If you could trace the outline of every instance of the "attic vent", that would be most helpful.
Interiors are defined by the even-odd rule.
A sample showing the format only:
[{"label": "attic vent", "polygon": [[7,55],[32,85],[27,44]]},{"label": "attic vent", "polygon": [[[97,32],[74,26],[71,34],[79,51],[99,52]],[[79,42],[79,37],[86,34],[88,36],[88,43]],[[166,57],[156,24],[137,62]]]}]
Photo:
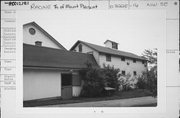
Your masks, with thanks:
[{"label": "attic vent", "polygon": [[36,41],[35,44],[37,46],[42,46],[42,42],[40,41]]},{"label": "attic vent", "polygon": [[34,28],[30,28],[29,31],[29,32],[31,35],[35,35],[36,31]]}]

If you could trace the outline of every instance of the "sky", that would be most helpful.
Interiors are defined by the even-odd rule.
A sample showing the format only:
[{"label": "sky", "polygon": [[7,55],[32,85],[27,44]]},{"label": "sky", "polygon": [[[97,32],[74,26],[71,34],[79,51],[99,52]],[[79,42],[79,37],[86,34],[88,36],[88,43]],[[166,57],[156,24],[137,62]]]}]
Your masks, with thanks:
[{"label": "sky", "polygon": [[165,33],[164,29],[165,29],[165,18],[161,11],[155,10],[67,10],[57,11],[51,10],[53,11],[19,11],[17,14],[18,26],[22,26],[24,24],[34,21],[38,24],[52,36],[68,50],[72,47],[77,40],[81,40],[87,42],[99,45],[104,46],[104,42],[108,39],[119,43],[118,49],[122,51],[127,51],[139,55],[146,49],[150,49],[157,48],[161,45],[161,42],[164,37]]}]

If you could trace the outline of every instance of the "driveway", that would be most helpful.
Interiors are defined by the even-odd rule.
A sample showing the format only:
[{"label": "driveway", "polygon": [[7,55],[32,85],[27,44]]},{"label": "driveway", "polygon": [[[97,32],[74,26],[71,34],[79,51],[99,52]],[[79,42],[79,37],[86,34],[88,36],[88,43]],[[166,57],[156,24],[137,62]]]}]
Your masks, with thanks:
[{"label": "driveway", "polygon": [[149,96],[147,97],[130,98],[128,99],[112,100],[103,101],[87,102],[79,103],[63,104],[56,105],[44,106],[47,107],[124,107],[139,106],[147,106],[145,105],[150,106],[152,104],[156,104],[157,102],[157,98],[155,98]]}]

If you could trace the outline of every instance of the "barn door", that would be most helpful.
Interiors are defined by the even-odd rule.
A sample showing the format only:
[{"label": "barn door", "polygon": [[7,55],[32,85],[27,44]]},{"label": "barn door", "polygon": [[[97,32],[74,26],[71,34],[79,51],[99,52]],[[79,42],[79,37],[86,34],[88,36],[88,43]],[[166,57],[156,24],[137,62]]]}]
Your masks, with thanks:
[{"label": "barn door", "polygon": [[61,76],[61,81],[62,79],[61,84],[62,82],[61,86],[62,84],[61,91],[61,97],[64,99],[68,99],[72,98],[72,74],[68,73],[63,74]]}]

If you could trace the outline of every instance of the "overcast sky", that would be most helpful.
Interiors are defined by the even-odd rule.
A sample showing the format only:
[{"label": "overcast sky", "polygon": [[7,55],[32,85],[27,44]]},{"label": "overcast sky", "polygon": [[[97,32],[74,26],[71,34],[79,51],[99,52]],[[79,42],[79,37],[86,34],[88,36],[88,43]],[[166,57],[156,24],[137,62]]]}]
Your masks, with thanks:
[{"label": "overcast sky", "polygon": [[64,10],[62,11],[21,11],[17,13],[18,26],[22,26],[23,24],[28,23],[34,21],[38,24],[52,36],[67,49],[70,49],[77,40],[80,40],[99,45],[104,46],[104,42],[108,39],[119,43],[119,50],[130,52],[141,55],[144,49],[148,49],[157,48],[161,45],[162,37],[163,39],[165,34],[164,29],[165,29],[164,16],[161,11],[155,10],[148,11],[144,10],[96,10],[92,11],[84,10]]}]

